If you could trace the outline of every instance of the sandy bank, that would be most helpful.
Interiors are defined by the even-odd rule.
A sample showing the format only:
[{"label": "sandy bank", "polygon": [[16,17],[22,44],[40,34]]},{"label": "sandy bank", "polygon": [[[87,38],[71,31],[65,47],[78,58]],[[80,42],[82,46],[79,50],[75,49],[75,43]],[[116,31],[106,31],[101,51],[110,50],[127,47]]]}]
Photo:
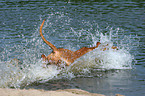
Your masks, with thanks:
[{"label": "sandy bank", "polygon": [[[22,89],[6,89],[0,88],[0,96],[105,96],[105,95],[93,93],[90,93],[86,91],[78,89],[67,89],[63,90],[51,91],[39,90],[33,89],[25,90],[27,89],[20,90]],[[118,96],[124,96],[122,95],[115,95]]]}]

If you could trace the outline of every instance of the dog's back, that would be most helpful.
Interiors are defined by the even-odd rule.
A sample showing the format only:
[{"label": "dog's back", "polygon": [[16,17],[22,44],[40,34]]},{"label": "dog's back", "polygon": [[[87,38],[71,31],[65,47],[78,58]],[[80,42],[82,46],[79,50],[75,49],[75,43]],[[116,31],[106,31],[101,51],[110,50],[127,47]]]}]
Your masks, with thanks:
[{"label": "dog's back", "polygon": [[[67,49],[61,48],[57,48],[51,43],[45,39],[42,33],[42,28],[44,24],[45,20],[44,19],[40,27],[40,35],[45,43],[51,47],[53,51],[51,51],[53,52],[46,57],[44,54],[41,55],[43,59],[43,60],[47,61],[46,60],[50,63],[53,64],[57,64],[63,62],[61,61],[65,61],[66,65],[70,65],[72,63],[78,58],[87,53],[93,50],[99,46],[100,45],[100,41],[99,43],[98,41],[95,47],[89,47],[91,48],[84,47],[76,51],[75,52]],[[112,49],[116,49],[118,47],[112,47]]]}]

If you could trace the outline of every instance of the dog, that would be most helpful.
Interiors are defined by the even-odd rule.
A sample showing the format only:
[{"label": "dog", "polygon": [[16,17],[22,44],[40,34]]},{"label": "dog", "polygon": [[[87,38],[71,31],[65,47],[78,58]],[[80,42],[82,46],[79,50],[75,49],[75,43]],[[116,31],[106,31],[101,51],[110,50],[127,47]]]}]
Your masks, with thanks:
[{"label": "dog", "polygon": [[[45,39],[42,33],[42,29],[45,21],[45,19],[44,19],[40,27],[40,31],[39,32],[41,37],[46,44],[50,46],[53,51],[46,57],[43,53],[41,56],[42,60],[48,62],[50,64],[54,64],[58,65],[62,63],[63,62],[65,62],[68,67],[71,63],[72,63],[77,59],[87,53],[93,50],[98,47],[101,43],[99,42],[98,41],[95,47],[89,47],[91,48],[85,47],[84,47],[76,51],[72,51],[67,49],[61,48],[57,48],[51,43]],[[115,49],[118,47],[113,47],[111,48]],[[106,49],[104,48],[103,50],[107,50],[107,47]]]}]

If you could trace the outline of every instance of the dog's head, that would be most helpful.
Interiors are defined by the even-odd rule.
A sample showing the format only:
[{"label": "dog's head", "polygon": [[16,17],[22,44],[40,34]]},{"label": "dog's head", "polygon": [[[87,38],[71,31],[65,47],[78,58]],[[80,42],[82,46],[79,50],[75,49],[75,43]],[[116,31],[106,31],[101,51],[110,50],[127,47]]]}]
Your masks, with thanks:
[{"label": "dog's head", "polygon": [[48,65],[49,64],[57,64],[61,63],[61,59],[57,52],[53,52],[47,56]]}]

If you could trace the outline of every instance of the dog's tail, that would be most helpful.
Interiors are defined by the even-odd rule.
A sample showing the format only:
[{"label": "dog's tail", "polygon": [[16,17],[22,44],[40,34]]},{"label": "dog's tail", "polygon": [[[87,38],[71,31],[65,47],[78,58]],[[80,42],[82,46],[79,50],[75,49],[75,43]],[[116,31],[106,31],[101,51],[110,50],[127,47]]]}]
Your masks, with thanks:
[{"label": "dog's tail", "polygon": [[45,39],[42,33],[42,28],[44,24],[45,20],[46,19],[44,19],[40,27],[40,32],[39,30],[40,34],[40,35],[45,43],[49,45],[53,50],[53,51],[58,49],[51,43]]}]

